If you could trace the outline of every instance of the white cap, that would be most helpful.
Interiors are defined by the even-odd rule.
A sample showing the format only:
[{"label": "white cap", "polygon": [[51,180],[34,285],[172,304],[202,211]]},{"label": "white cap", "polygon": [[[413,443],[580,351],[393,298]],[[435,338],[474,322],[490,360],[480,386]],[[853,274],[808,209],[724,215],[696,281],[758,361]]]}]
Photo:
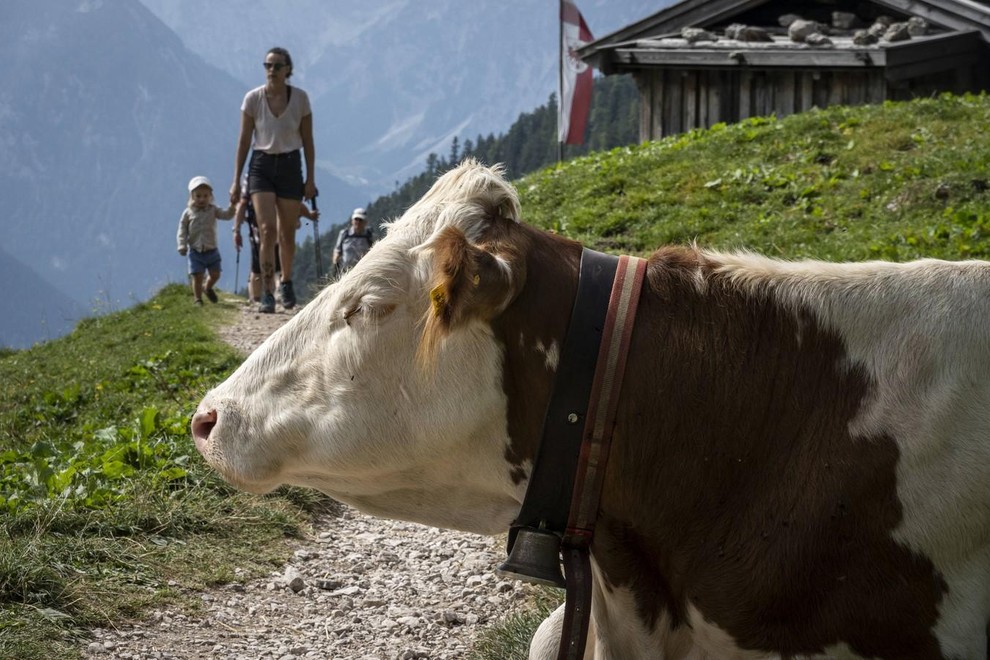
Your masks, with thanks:
[{"label": "white cap", "polygon": [[351,217],[351,219],[366,219],[365,208],[359,207],[353,210]]},{"label": "white cap", "polygon": [[191,192],[197,188],[203,185],[208,186],[212,191],[213,187],[208,177],[203,176],[197,176],[192,178],[189,182],[188,187],[189,192]]}]

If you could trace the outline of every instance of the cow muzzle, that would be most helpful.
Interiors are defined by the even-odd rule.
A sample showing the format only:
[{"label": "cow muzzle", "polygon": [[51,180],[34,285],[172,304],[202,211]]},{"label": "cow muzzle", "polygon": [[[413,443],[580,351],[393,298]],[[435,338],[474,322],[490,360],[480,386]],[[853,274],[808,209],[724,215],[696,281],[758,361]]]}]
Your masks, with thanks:
[{"label": "cow muzzle", "polygon": [[209,397],[203,401],[191,420],[191,432],[196,448],[209,465],[227,481],[236,487],[250,492],[261,493],[268,492],[279,485],[281,462],[271,451],[265,451],[266,443],[256,441],[259,436],[257,427],[251,427],[251,420],[242,413],[243,409],[237,402],[223,398]]}]

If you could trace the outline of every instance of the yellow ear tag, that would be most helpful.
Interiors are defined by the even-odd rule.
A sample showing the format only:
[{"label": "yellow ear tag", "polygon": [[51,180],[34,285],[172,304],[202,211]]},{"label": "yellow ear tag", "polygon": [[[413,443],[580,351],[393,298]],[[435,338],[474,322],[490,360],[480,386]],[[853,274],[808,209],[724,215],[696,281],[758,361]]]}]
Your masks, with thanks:
[{"label": "yellow ear tag", "polygon": [[430,295],[435,317],[440,317],[446,304],[446,296],[442,285],[438,285],[431,290]]},{"label": "yellow ear tag", "polygon": [[473,278],[473,284],[475,287],[479,286],[480,282],[480,276],[479,274],[475,274]]}]

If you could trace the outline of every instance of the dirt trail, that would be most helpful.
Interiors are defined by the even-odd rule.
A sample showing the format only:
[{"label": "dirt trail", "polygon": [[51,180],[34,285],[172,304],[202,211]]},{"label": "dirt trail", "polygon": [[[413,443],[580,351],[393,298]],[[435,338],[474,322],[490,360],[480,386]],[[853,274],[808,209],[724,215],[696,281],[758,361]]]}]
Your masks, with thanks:
[{"label": "dirt trail", "polygon": [[[143,623],[95,631],[95,638],[83,652],[86,658],[155,659],[196,658],[250,660],[265,658],[291,660],[299,658],[408,660],[413,658],[452,659],[465,658],[482,628],[523,606],[531,587],[495,576],[494,569],[503,557],[503,540],[370,517],[344,506],[340,516],[317,521],[311,538],[294,542],[294,558],[268,578],[201,591],[203,607],[194,617],[173,609],[157,610]],[[293,316],[280,308],[276,314],[260,314],[246,305],[236,322],[220,330],[220,337],[246,354]]]}]

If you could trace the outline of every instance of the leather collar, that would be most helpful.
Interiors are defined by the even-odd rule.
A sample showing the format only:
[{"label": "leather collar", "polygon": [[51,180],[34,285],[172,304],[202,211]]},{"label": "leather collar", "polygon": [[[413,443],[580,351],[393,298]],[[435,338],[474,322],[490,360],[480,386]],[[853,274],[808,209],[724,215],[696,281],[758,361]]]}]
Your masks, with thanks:
[{"label": "leather collar", "polygon": [[[508,534],[509,560],[500,567],[500,572],[567,589],[558,660],[580,660],[584,653],[589,625],[592,591],[590,553],[620,389],[647,262],[637,258],[611,256],[586,249],[582,253],[579,282],[553,388],[544,423],[543,434],[522,507]],[[525,551],[526,559],[514,560],[512,550],[522,529],[537,552]],[[566,579],[558,571],[562,554]]]}]

